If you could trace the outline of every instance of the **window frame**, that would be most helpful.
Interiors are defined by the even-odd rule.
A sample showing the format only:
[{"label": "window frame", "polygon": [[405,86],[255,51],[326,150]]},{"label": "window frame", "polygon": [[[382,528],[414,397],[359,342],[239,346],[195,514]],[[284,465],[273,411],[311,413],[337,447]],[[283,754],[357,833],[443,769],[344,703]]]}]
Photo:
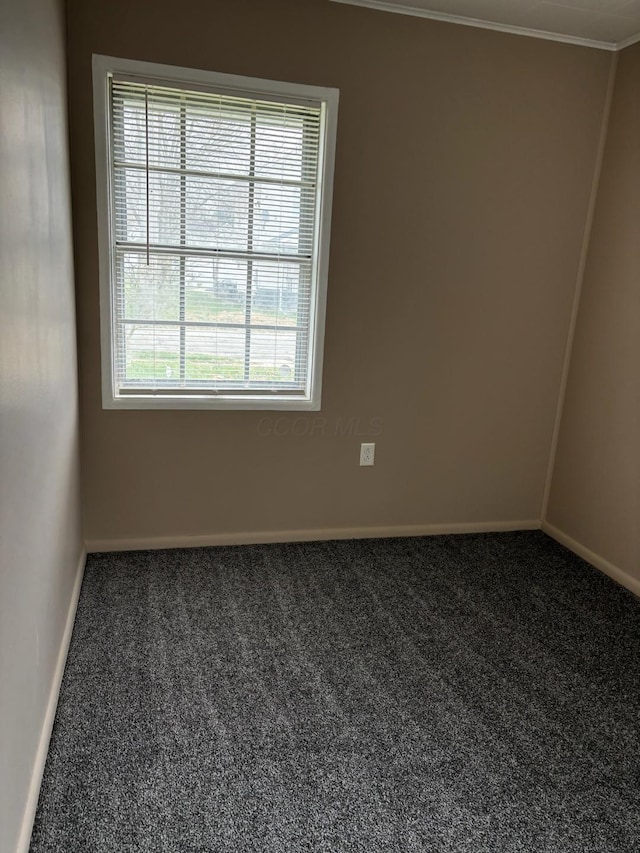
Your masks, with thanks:
[{"label": "window frame", "polygon": [[[331,218],[339,94],[337,89],[261,79],[93,54],[93,88],[99,265],[102,390],[102,408],[107,409],[145,409],[194,410],[198,409],[320,411],[322,382]],[[247,390],[245,395],[209,390],[201,394],[188,389],[182,394],[164,394],[159,390],[138,395],[132,393],[118,394],[115,367],[114,305],[115,293],[115,252],[113,204],[114,192],[112,170],[109,83],[111,75],[125,75],[137,81],[224,93],[228,92],[258,99],[269,97],[276,101],[321,103],[323,111],[319,157],[318,208],[312,262],[313,275],[309,333],[310,353],[308,394],[304,395]]]}]

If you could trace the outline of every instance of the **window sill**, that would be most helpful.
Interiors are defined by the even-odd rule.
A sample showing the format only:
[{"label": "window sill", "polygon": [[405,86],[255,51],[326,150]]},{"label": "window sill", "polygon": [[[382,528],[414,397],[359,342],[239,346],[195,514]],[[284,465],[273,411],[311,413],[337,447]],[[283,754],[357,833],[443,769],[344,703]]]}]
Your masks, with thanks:
[{"label": "window sill", "polygon": [[159,395],[133,395],[104,397],[102,408],[106,410],[245,410],[268,411],[320,411],[322,401],[306,398],[265,395],[248,398],[243,398],[220,395],[204,395],[166,396]]}]

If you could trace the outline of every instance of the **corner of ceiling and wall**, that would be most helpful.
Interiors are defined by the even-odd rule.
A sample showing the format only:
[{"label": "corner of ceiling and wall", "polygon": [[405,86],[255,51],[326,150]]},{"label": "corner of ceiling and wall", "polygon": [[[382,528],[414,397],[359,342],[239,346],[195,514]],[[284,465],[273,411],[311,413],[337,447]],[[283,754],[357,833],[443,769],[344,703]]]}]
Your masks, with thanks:
[{"label": "corner of ceiling and wall", "polygon": [[[460,12],[455,12],[455,0],[451,11],[444,11],[436,8],[440,3],[433,9],[429,8],[429,2],[422,5],[414,3],[399,3],[395,0],[329,0],[332,2],[361,7],[378,11],[409,16],[458,25],[489,30],[527,37],[553,41],[614,52],[618,52],[640,41],[640,31],[620,40],[589,37],[573,33],[555,31],[551,29],[530,26],[522,22],[515,24],[502,22],[495,18],[482,17],[482,10],[475,11],[475,17],[467,13],[467,8]],[[579,4],[568,4],[566,5],[579,11]],[[548,7],[553,4],[543,4]],[[564,5],[561,3],[552,5]]]}]

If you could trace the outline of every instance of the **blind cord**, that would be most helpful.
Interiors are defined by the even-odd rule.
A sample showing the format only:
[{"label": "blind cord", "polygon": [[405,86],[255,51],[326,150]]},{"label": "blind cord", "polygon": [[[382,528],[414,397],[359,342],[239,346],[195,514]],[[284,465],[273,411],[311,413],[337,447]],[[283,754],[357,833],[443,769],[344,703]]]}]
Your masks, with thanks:
[{"label": "blind cord", "polygon": [[145,153],[146,195],[146,265],[150,266],[150,197],[149,174],[149,130],[148,107],[148,90],[145,86]]}]

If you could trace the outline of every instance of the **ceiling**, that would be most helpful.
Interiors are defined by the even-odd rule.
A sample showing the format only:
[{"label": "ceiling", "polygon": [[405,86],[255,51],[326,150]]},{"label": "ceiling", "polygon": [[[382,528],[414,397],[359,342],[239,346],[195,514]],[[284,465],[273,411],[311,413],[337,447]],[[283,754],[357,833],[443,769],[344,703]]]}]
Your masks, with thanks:
[{"label": "ceiling", "polygon": [[559,3],[552,0],[334,0],[334,1],[473,26],[495,29],[543,38],[584,44],[607,49],[619,49],[640,40],[640,0],[563,0]]}]

